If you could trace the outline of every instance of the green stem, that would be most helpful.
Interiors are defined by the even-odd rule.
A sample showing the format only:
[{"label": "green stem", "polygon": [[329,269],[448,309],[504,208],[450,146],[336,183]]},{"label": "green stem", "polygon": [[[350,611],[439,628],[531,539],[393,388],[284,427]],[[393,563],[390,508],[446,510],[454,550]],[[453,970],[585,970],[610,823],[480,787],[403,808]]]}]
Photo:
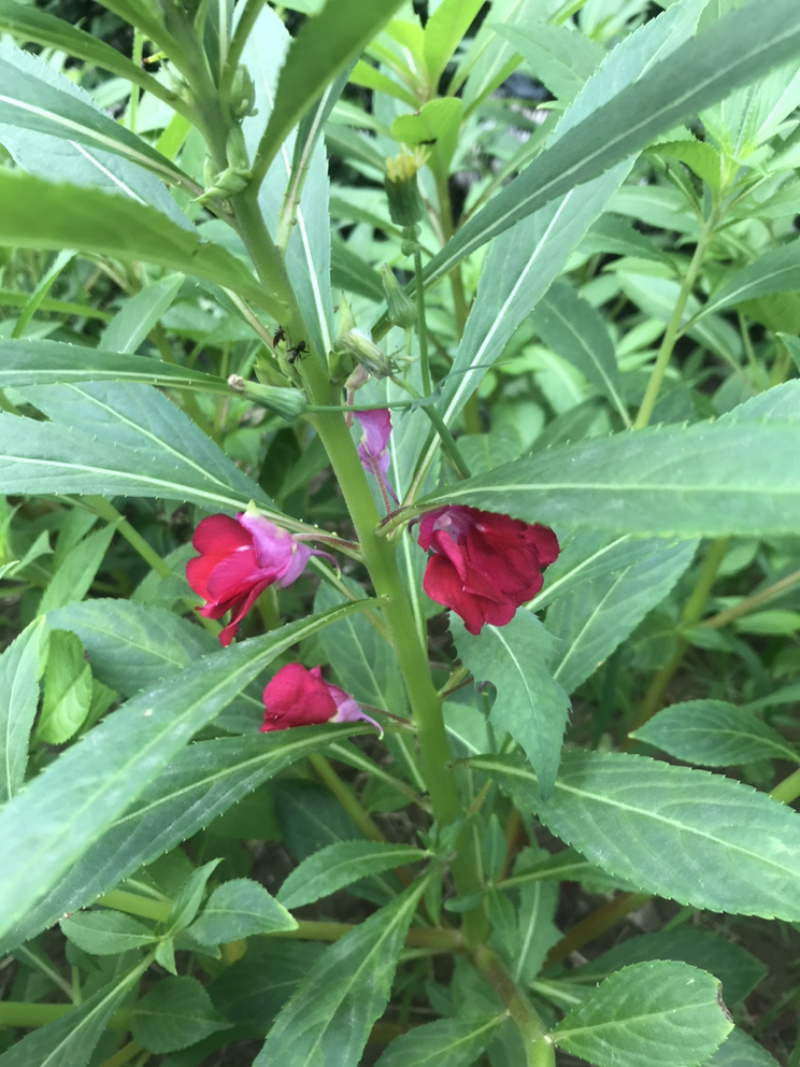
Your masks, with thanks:
[{"label": "green stem", "polygon": [[107,908],[159,922],[164,922],[168,920],[171,908],[171,903],[167,901],[161,902],[122,890],[115,889],[97,898],[96,903]]},{"label": "green stem", "polygon": [[417,325],[417,330],[423,391],[424,396],[429,396],[432,392],[432,382],[430,369],[425,304],[425,295],[421,251],[419,244],[415,237],[413,254],[416,285]]},{"label": "green stem", "polygon": [[772,798],[778,800],[783,803],[788,804],[795,800],[800,794],[800,768],[781,781],[778,785],[774,787],[770,794]]},{"label": "green stem", "polygon": [[596,938],[602,933],[616,925],[629,914],[637,910],[653,897],[648,894],[627,893],[621,894],[601,907],[570,929],[568,933],[549,950],[544,966],[548,967],[564,959],[570,954]]},{"label": "green stem", "polygon": [[678,337],[685,308],[701,268],[709,242],[715,226],[715,217],[712,213],[710,218],[702,223],[697,244],[686,274],[682,282],[676,303],[667,325],[663,339],[638,413],[634,425],[634,429],[642,429],[648,425]]},{"label": "green stem", "polygon": [[[353,924],[321,921],[304,921],[300,920],[296,929],[272,932],[262,935],[270,938],[274,938],[328,942],[336,941],[356,928]],[[406,946],[444,952],[460,952],[464,947],[464,942],[460,931],[454,929],[413,927],[408,931],[404,942]]]},{"label": "green stem", "polygon": [[523,992],[509,975],[500,959],[493,950],[484,945],[479,945],[473,955],[473,962],[496,992],[520,1033],[525,1049],[527,1067],[555,1067],[555,1054],[553,1044],[543,1023]]},{"label": "green stem", "polygon": [[385,838],[366,811],[362,807],[356,796],[345,783],[341,780],[325,757],[317,754],[312,754],[309,758],[309,762],[322,781],[339,802],[342,807],[368,840],[379,842],[384,842]]},{"label": "green stem", "polygon": [[220,99],[227,105],[232,81],[243,50],[256,21],[264,6],[264,0],[245,0],[236,28],[233,34],[228,52],[225,68],[220,81]]},{"label": "green stem", "polygon": [[706,627],[714,629],[718,629],[747,614],[764,603],[782,594],[800,582],[800,569],[766,588],[745,598],[736,605],[705,620],[700,624]]}]

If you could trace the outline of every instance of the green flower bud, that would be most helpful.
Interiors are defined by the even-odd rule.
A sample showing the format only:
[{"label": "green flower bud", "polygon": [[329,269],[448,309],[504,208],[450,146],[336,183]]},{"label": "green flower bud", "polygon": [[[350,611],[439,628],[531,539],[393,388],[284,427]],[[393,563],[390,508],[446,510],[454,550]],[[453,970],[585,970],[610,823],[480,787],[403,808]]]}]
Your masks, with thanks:
[{"label": "green flower bud", "polygon": [[381,268],[382,281],[387,303],[387,311],[389,320],[394,324],[405,329],[412,327],[416,323],[417,317],[416,308],[412,300],[398,282],[394,273],[384,264]]},{"label": "green flower bud", "polygon": [[238,375],[231,375],[228,379],[228,385],[235,391],[279,415],[289,422],[307,410],[308,405],[304,396],[298,390],[280,387],[275,387],[258,383],[246,381]]},{"label": "green flower bud", "polygon": [[335,350],[350,353],[374,378],[384,378],[390,376],[393,369],[386,355],[361,331],[357,329],[352,329],[335,340]]},{"label": "green flower bud", "polygon": [[413,154],[405,151],[393,159],[386,159],[386,170],[384,182],[388,200],[390,216],[394,224],[405,228],[414,226],[424,215],[425,209],[418,189],[416,175],[427,159],[427,154],[416,148]]},{"label": "green flower bud", "polygon": [[229,131],[226,143],[226,155],[229,169],[235,170],[243,175],[250,170],[250,163],[242,129],[238,125],[232,127]]},{"label": "green flower bud", "polygon": [[232,117],[237,120],[256,115],[259,111],[254,107],[255,99],[255,88],[253,80],[245,65],[239,65],[234,74],[231,85],[230,106],[230,112]]}]

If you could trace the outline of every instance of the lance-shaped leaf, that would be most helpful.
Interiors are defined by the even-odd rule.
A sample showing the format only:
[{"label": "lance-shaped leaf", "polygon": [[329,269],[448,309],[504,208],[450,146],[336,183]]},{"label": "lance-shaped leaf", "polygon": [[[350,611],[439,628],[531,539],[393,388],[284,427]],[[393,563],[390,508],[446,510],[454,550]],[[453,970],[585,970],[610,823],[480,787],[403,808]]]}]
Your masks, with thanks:
[{"label": "lance-shaped leaf", "polygon": [[116,257],[126,261],[143,260],[207,280],[234,291],[263,308],[279,320],[285,317],[285,306],[265,290],[242,262],[221,246],[204,241],[197,234],[170,221],[160,212],[129,199],[103,193],[95,189],[52,184],[25,174],[0,170],[0,199],[14,205],[14,210],[0,214],[0,245],[51,250],[69,248]]},{"label": "lance-shaped leaf", "polygon": [[39,619],[30,624],[0,655],[0,804],[18,792],[24,782],[30,735],[39,701],[40,649],[43,621]]},{"label": "lance-shaped leaf", "polygon": [[0,952],[6,952],[56,922],[64,914],[88,905],[140,867],[147,864],[192,835],[283,768],[325,748],[346,733],[368,733],[371,726],[345,727],[337,724],[193,743],[182,750],[130,807],[109,826],[54,886],[0,941]]},{"label": "lance-shaped leaf", "polygon": [[394,901],[374,914],[322,954],[313,970],[301,983],[278,1017],[252,1067],[263,1067],[282,1062],[298,1067],[357,1067],[372,1026],[383,1011],[389,998],[395,970],[404,939],[420,897],[428,883],[424,877]]},{"label": "lance-shaped leaf", "polygon": [[206,657],[152,690],[138,695],[88,733],[82,743],[71,747],[0,810],[0,832],[8,850],[0,892],[0,937],[7,932],[99,838],[200,729],[283,650],[354,608],[347,606],[288,625],[260,638]]},{"label": "lance-shaped leaf", "polygon": [[778,802],[736,781],[704,771],[665,765],[648,758],[619,754],[566,753],[550,800],[542,801],[534,773],[520,756],[475,757],[469,763],[498,781],[524,809],[535,813],[549,830],[601,868],[652,893],[696,907],[736,914],[752,914],[795,922],[800,920],[800,816]]},{"label": "lance-shaped leaf", "polygon": [[327,896],[346,886],[363,878],[422,860],[428,854],[410,846],[368,841],[343,841],[325,847],[315,852],[298,865],[284,881],[277,898],[285,908],[294,909]]},{"label": "lance-shaped leaf", "polygon": [[719,1046],[733,1028],[733,1023],[721,999],[719,982],[710,974],[682,962],[654,961],[625,968],[606,979],[552,1030],[553,1041],[558,1047],[599,1067],[692,1067],[705,1061]]},{"label": "lance-shaped leaf", "polygon": [[507,625],[500,627],[485,625],[478,637],[468,634],[459,619],[451,612],[450,625],[460,658],[478,683],[490,681],[497,689],[497,696],[491,709],[490,720],[496,729],[507,732],[524,750],[536,772],[544,795],[550,795],[557,773],[563,734],[570,700],[546,667],[553,654],[553,641],[541,622],[528,611],[521,608]]},{"label": "lance-shaped leaf", "polygon": [[476,1062],[504,1020],[504,1015],[494,1017],[462,1019],[444,1019],[414,1027],[411,1031],[394,1040],[377,1062],[376,1067],[469,1067]]},{"label": "lance-shaped leaf", "polygon": [[739,1029],[734,1029],[710,1059],[702,1067],[779,1067],[777,1060],[751,1037]]},{"label": "lance-shaped leaf", "polygon": [[800,526],[800,425],[788,423],[722,422],[688,427],[665,427],[595,439],[534,455],[446,488],[423,502],[426,509],[448,503],[469,505],[556,527],[580,526],[638,535],[682,537],[792,533]]},{"label": "lance-shaped leaf", "polygon": [[727,307],[735,306],[745,301],[764,295],[800,288],[800,240],[794,239],[785,244],[771,249],[762,254],[752,263],[729,276],[724,286],[715,293],[695,316],[693,321],[698,321],[706,315]]},{"label": "lance-shaped leaf", "polygon": [[285,907],[273,898],[259,883],[247,878],[240,878],[225,882],[213,891],[201,915],[187,931],[195,940],[207,945],[216,945],[241,939],[253,935],[297,928],[297,924]]}]

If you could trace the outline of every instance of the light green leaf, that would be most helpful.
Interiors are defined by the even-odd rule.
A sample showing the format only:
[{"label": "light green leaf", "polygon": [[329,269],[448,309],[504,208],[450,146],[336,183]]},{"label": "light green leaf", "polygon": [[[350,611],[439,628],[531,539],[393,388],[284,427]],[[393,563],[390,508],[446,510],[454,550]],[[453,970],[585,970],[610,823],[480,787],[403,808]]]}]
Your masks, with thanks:
[{"label": "light green leaf", "polygon": [[181,169],[125,127],[116,122],[96,106],[87,94],[45,61],[12,45],[5,45],[0,51],[0,122],[13,127],[22,127],[114,153],[156,174],[161,178],[192,189],[194,185]]},{"label": "light green leaf", "polygon": [[294,126],[321,95],[328,84],[357,57],[385,24],[400,5],[401,0],[373,0],[366,8],[361,0],[328,0],[320,14],[306,21],[292,42],[281,75],[272,110],[262,140],[256,165],[263,174]]},{"label": "light green leaf", "polygon": [[727,277],[727,281],[702,307],[692,320],[696,322],[709,314],[760,296],[800,288],[800,239],[796,238],[759,254],[757,259],[747,266]]},{"label": "light green leaf", "polygon": [[485,1018],[455,1019],[444,1019],[414,1027],[411,1031],[394,1040],[377,1062],[376,1067],[468,1067],[476,1062],[491,1040],[503,1020],[503,1015]]},{"label": "light green leaf", "polygon": [[[148,864],[202,828],[280,770],[340,739],[347,729],[338,724],[194,743],[178,754],[123,815],[119,815],[53,887],[0,942],[4,953],[57,921],[63,914],[87,905],[143,865]],[[365,733],[372,728],[359,725],[354,732]]]},{"label": "light green leaf", "polygon": [[495,32],[508,41],[521,54],[531,73],[548,88],[557,99],[568,102],[576,96],[584,84],[607,56],[603,46],[575,30],[563,25],[554,25],[541,21],[531,21],[520,25],[494,24]]},{"label": "light green leaf", "polygon": [[71,747],[0,811],[0,833],[8,850],[0,892],[0,937],[36,903],[140,795],[188,742],[192,735],[207,723],[279,654],[354,607],[347,606],[284,626],[262,637],[205,657],[154,689],[138,695],[92,730],[81,745]]},{"label": "light green leaf", "polygon": [[23,786],[28,756],[29,739],[39,701],[40,645],[44,620],[36,619],[0,654],[0,804],[9,799]]},{"label": "light green leaf", "polygon": [[394,974],[406,933],[428,879],[422,878],[394,901],[378,911],[324,951],[311,973],[302,980],[296,991],[277,1019],[252,1067],[262,1067],[281,1062],[297,1067],[357,1067],[373,1024],[382,1013],[389,998]]},{"label": "light green leaf", "polygon": [[99,340],[99,348],[118,353],[134,353],[163,315],[171,306],[184,281],[184,275],[178,274],[163,278],[143,288],[125,301],[122,308],[105,328]]},{"label": "light green leaf", "polygon": [[397,142],[411,146],[428,145],[430,167],[440,180],[445,180],[456,148],[463,115],[463,106],[459,98],[446,97],[429,101],[412,114],[399,115],[392,124],[391,133]]},{"label": "light green leaf", "polygon": [[168,933],[173,934],[188,926],[195,918],[205,895],[207,882],[222,859],[215,859],[193,870],[174,896],[167,923]]},{"label": "light green leaf", "polygon": [[[15,341],[0,341],[0,387],[94,381],[136,382],[160,387],[189,388],[210,391],[231,395],[227,382],[222,378],[145,356],[122,355],[116,352],[45,340],[22,339]],[[128,333],[129,340],[134,336]]]},{"label": "light green leaf", "polygon": [[507,625],[500,627],[485,625],[478,636],[469,635],[460,620],[451,612],[450,626],[460,659],[478,683],[490,681],[498,691],[489,718],[496,730],[507,732],[524,750],[537,774],[543,794],[547,797],[552,790],[558,769],[562,738],[569,708],[568,696],[546,668],[553,651],[552,639],[539,620],[528,611],[521,608]]},{"label": "light green leaf", "polygon": [[599,867],[640,887],[644,891],[707,910],[798,921],[800,914],[800,816],[774,800],[738,782],[709,772],[665,765],[644,757],[620,754],[566,753],[550,801],[541,801],[535,775],[520,756],[475,757],[469,763],[498,781],[525,810],[534,812],[551,832],[577,849]]},{"label": "light green leaf", "polygon": [[0,1056],[0,1067],[63,1067],[68,1064],[72,1067],[86,1067],[114,1012],[130,992],[148,965],[147,961],[138,965],[119,980],[104,987],[83,1001],[81,1005],[57,1020],[31,1032]]},{"label": "light green leaf", "polygon": [[48,640],[47,663],[44,678],[44,693],[41,713],[36,730],[36,739],[52,744],[61,744],[70,739],[82,726],[90,710],[93,686],[90,666],[84,657],[84,650],[78,637],[68,631],[51,630]]},{"label": "light green leaf", "polygon": [[0,215],[0,245],[41,249],[71,248],[131,260],[142,260],[204,279],[233,290],[279,319],[285,319],[286,308],[264,289],[244,264],[222,247],[202,240],[197,234],[173,223],[160,212],[142,204],[94,189],[55,185],[22,173],[0,170],[0,198],[15,205],[15,210]]},{"label": "light green leaf", "polygon": [[210,510],[243,510],[251,499],[270,510],[268,498],[201,430],[157,390],[140,384],[86,384],[26,388],[25,397],[50,417],[49,423],[0,413],[0,492],[120,495],[132,495],[191,501]]},{"label": "light green leaf", "polygon": [[553,1040],[558,1047],[599,1067],[691,1067],[702,1062],[716,1050],[734,1026],[720,998],[720,986],[714,976],[680,962],[654,961],[625,968],[606,979],[579,1005],[568,1013],[551,1032]]},{"label": "light green leaf", "polygon": [[63,920],[59,925],[65,936],[74,944],[85,952],[94,955],[116,955],[157,942],[158,937],[150,927],[128,915],[104,909],[95,911],[81,912]]},{"label": "light green leaf", "polygon": [[715,700],[696,700],[670,706],[662,711],[630,736],[659,748],[676,758],[702,766],[737,766],[763,759],[787,759],[800,763],[798,752],[775,731],[752,713],[729,703]]},{"label": "light green leaf", "polygon": [[[425,268],[426,286],[447,274],[465,256],[556,197],[593,178],[645,146],[654,137],[779,64],[788,62],[800,54],[800,13],[794,0],[774,0],[766,9],[760,0],[752,0],[742,9],[729,14],[702,33],[654,63],[637,80],[622,89],[572,127],[542,153],[486,207],[470,219]],[[679,12],[684,5],[679,4],[671,10]]]},{"label": "light green leaf", "polygon": [[422,502],[426,510],[446,503],[465,504],[552,526],[585,526],[639,536],[683,537],[793,533],[800,527],[800,426],[787,423],[718,423],[688,427],[664,427],[596,439],[539,453],[449,487]]},{"label": "light green leaf", "polygon": [[166,977],[150,988],[134,1007],[131,1017],[130,1029],[133,1037],[147,1051],[158,1054],[183,1049],[222,1029],[226,1029],[231,1025],[217,1013],[206,989],[197,979],[188,977]]},{"label": "light green leaf", "polygon": [[215,945],[237,940],[254,935],[296,929],[297,923],[282,904],[276,900],[258,883],[246,878],[227,881],[213,891],[201,915],[187,931],[196,940],[204,944]]},{"label": "light green leaf", "polygon": [[428,82],[433,92],[437,89],[440,78],[447,64],[482,6],[481,0],[442,0],[425,24],[423,41],[425,63],[428,73]]},{"label": "light green leaf", "polygon": [[599,392],[606,397],[616,409],[626,426],[630,426],[630,419],[620,392],[619,374],[613,345],[603,317],[566,282],[556,282],[539,302],[533,316],[533,325],[547,346],[574,365]]},{"label": "light green leaf", "polygon": [[650,542],[652,554],[630,566],[618,569],[613,573],[583,584],[568,594],[559,596],[549,609],[546,624],[559,653],[552,665],[554,679],[570,694],[600,667],[605,660],[629,635],[643,618],[666,597],[691,563],[697,547],[697,541],[680,542],[676,544],[655,540]]},{"label": "light green leaf", "polygon": [[329,845],[317,851],[302,862],[285,880],[276,898],[286,908],[292,910],[315,901],[363,878],[388,871],[406,864],[417,863],[428,854],[409,846],[367,841],[344,841]]},{"label": "light green leaf", "polygon": [[108,525],[90,533],[76,544],[60,559],[56,556],[56,571],[40,601],[39,610],[43,614],[72,602],[80,601],[89,590],[101,566],[114,534],[114,525]]}]

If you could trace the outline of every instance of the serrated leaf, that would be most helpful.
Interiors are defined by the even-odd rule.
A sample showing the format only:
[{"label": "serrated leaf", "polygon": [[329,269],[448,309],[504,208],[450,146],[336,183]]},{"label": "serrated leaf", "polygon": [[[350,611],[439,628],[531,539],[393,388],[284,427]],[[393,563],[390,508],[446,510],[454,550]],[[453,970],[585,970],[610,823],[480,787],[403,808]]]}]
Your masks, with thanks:
[{"label": "serrated leaf", "polygon": [[222,1029],[230,1028],[230,1024],[217,1013],[209,995],[202,984],[198,980],[188,977],[168,977],[157,983],[138,1001],[131,1014],[130,1030],[133,1037],[142,1047],[153,1053],[165,1053],[185,1048]]},{"label": "serrated leaf", "polygon": [[131,916],[110,910],[82,912],[65,919],[59,924],[64,935],[74,944],[87,953],[94,955],[114,955],[143,947],[158,940],[158,936],[148,927]]},{"label": "serrated leaf", "polygon": [[0,170],[0,198],[15,205],[15,212],[5,212],[0,219],[0,245],[41,249],[73,248],[131,260],[143,260],[207,280],[235,291],[279,319],[285,318],[285,307],[268,293],[244,264],[224,248],[201,239],[197,233],[178,226],[158,211],[132,200],[110,195],[96,189],[52,184],[22,173]]},{"label": "serrated leaf", "polygon": [[506,25],[499,23],[494,26],[496,32],[511,43],[522,56],[531,73],[548,88],[557,99],[568,102],[574,98],[588,79],[606,58],[607,54],[601,44],[564,25],[556,25],[531,20],[521,25]]},{"label": "serrated leaf", "polygon": [[40,669],[39,652],[43,626],[43,620],[35,620],[0,654],[0,804],[9,799],[23,786],[28,756],[29,739],[38,706]]},{"label": "serrated leaf", "polygon": [[708,1059],[734,1026],[720,998],[718,981],[712,976],[684,963],[659,961],[631,966],[615,973],[603,982],[579,1005],[568,1013],[550,1033],[557,1046],[600,1067],[691,1067]]},{"label": "serrated leaf", "polygon": [[405,865],[419,862],[426,854],[418,849],[408,846],[368,841],[345,841],[329,845],[312,854],[297,866],[285,880],[277,896],[278,901],[286,908],[292,910],[315,901],[363,878]]},{"label": "serrated leaf", "polygon": [[787,759],[800,763],[798,752],[775,731],[752,713],[726,702],[714,700],[697,700],[674,705],[662,711],[630,736],[659,748],[676,758],[702,766],[736,766],[762,759]]},{"label": "serrated leaf", "polygon": [[89,590],[103,561],[115,531],[114,526],[110,524],[90,533],[71,547],[63,557],[56,556],[56,570],[41,599],[38,610],[43,614],[72,602],[81,600]]},{"label": "serrated leaf", "polygon": [[497,688],[497,697],[491,709],[489,719],[496,730],[507,732],[524,750],[536,772],[544,796],[550,795],[558,769],[562,738],[569,708],[568,697],[546,667],[553,653],[552,640],[540,621],[528,611],[521,608],[507,625],[500,627],[485,625],[478,636],[468,635],[460,620],[451,612],[450,626],[460,659],[478,682],[490,681]]},{"label": "serrated leaf", "polygon": [[470,1067],[485,1049],[504,1020],[503,1015],[494,1017],[463,1019],[444,1019],[414,1027],[411,1031],[394,1040],[377,1062],[376,1067]]},{"label": "serrated leaf", "polygon": [[323,949],[322,945],[309,942],[270,938],[251,940],[244,956],[225,969],[209,987],[214,1004],[226,1018],[263,1036],[302,978],[312,970]]},{"label": "serrated leaf", "polygon": [[778,1061],[773,1058],[768,1051],[756,1042],[749,1035],[738,1029],[734,1029],[710,1059],[706,1061],[703,1067],[778,1067]]},{"label": "serrated leaf", "polygon": [[598,669],[606,659],[629,635],[644,617],[666,597],[692,562],[698,542],[691,541],[674,544],[654,540],[649,542],[653,550],[652,555],[603,577],[581,585],[568,594],[559,596],[548,611],[546,625],[553,638],[559,653],[552,662],[553,678],[570,694]]},{"label": "serrated leaf", "polygon": [[646,891],[702,909],[798,921],[800,917],[800,815],[744,784],[708,772],[664,765],[648,758],[618,753],[566,753],[550,801],[541,801],[535,776],[521,756],[474,757],[469,763],[498,781],[525,810],[534,812],[553,834],[582,852],[592,863]]},{"label": "serrated leaf", "polygon": [[220,862],[219,858],[209,862],[194,870],[182,885],[174,897],[167,924],[168,930],[172,935],[192,923],[200,908],[206,889],[207,882]]},{"label": "serrated leaf", "polygon": [[356,1067],[375,1020],[381,1015],[389,998],[395,970],[406,933],[427,880],[421,879],[390,904],[384,907],[323,952],[313,970],[301,983],[278,1017],[253,1065],[263,1067],[283,1061],[295,1067]]},{"label": "serrated leaf", "polygon": [[72,1067],[86,1067],[114,1012],[122,1003],[149,964],[146,960],[120,979],[104,987],[84,1000],[82,1004],[59,1019],[29,1033],[0,1056],[0,1067],[63,1067],[68,1064]]},{"label": "serrated leaf", "polygon": [[44,691],[41,714],[36,729],[37,739],[52,744],[61,744],[68,740],[80,729],[86,719],[91,705],[93,685],[90,666],[84,657],[84,650],[78,637],[68,631],[54,630],[49,633],[47,660],[44,678]]},{"label": "serrated leaf", "polygon": [[427,509],[447,503],[465,504],[552,526],[581,526],[643,536],[682,537],[793,533],[800,525],[800,425],[719,422],[688,427],[662,427],[554,448],[443,489],[420,503]]},{"label": "serrated leaf", "polygon": [[413,146],[428,145],[430,167],[440,180],[445,180],[458,143],[459,132],[463,116],[463,106],[459,98],[445,97],[430,100],[412,114],[399,115],[391,125],[391,134],[397,142]]},{"label": "serrated leaf", "polygon": [[282,905],[277,901],[258,883],[246,878],[227,881],[213,891],[201,915],[188,930],[189,934],[201,943],[215,945],[248,937],[253,935],[296,929],[297,923]]},{"label": "serrated leaf", "polygon": [[[30,907],[23,920],[16,923],[0,943],[5,952],[56,922],[63,914],[87,905],[143,865],[148,864],[202,828],[280,770],[341,738],[343,729],[340,725],[324,726],[193,743],[177,755],[156,780],[143,790],[141,797],[108,827],[42,900]],[[355,732],[367,732],[369,727],[357,727]]]},{"label": "serrated leaf", "polygon": [[94,383],[83,385],[26,386],[25,397],[51,417],[47,423],[0,413],[0,492],[120,495],[132,495],[192,501],[208,509],[242,510],[251,499],[269,509],[269,499],[199,428],[162,394],[148,386],[123,383]]},{"label": "serrated leaf", "polygon": [[724,286],[709,299],[693,320],[698,321],[708,314],[766,294],[800,289],[800,240],[795,239],[761,253],[754,262],[729,276]]},{"label": "serrated leaf", "polygon": [[423,40],[424,58],[427,69],[429,84],[434,91],[445,68],[481,7],[481,0],[442,0],[430,16],[425,26]]},{"label": "serrated leaf", "polygon": [[0,895],[0,937],[40,899],[138,797],[198,731],[277,656],[292,645],[353,608],[348,606],[287,625],[260,638],[206,657],[154,689],[138,695],[92,730],[81,744],[66,751],[0,811],[0,834],[8,849]]}]

